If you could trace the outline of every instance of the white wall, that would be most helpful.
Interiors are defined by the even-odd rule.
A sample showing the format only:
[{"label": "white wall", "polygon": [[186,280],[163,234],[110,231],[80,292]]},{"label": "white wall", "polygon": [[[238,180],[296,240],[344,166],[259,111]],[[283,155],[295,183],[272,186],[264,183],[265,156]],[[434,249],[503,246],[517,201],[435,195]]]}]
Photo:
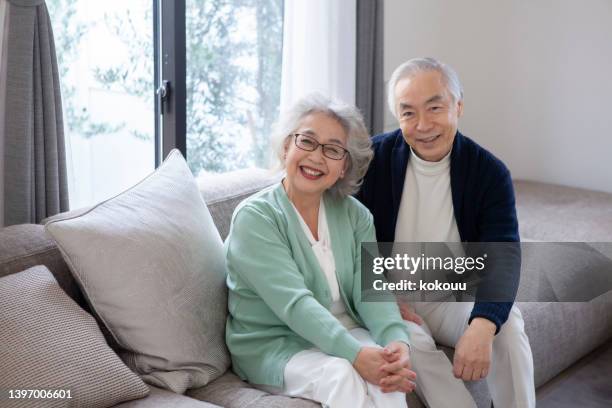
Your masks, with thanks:
[{"label": "white wall", "polygon": [[[460,123],[460,130],[490,150],[507,164],[515,178],[542,181],[612,192],[612,1],[606,0],[461,0],[386,0],[385,5],[385,77],[386,81],[395,67],[407,59],[418,56],[430,56],[438,58],[454,67],[458,72],[465,90],[465,113]],[[389,113],[386,122],[386,129],[398,127]]]}]

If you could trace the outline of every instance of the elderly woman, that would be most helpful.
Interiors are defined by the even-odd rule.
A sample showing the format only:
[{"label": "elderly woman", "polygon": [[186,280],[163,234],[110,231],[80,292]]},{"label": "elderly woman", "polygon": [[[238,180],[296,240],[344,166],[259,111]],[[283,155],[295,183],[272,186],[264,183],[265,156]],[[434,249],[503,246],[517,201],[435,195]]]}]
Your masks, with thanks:
[{"label": "elderly woman", "polygon": [[372,216],[351,194],[355,192],[372,156],[369,138],[360,115],[355,108],[332,102],[319,95],[311,95],[297,103],[280,122],[278,155],[286,172],[284,180],[243,201],[235,211],[229,236],[225,244],[228,273],[229,305],[226,339],[232,358],[234,371],[242,378],[267,390],[280,394],[310,399],[331,407],[406,407],[405,393],[413,391],[415,375],[409,368],[409,338],[396,303],[361,302],[360,244],[366,241],[375,242]]}]

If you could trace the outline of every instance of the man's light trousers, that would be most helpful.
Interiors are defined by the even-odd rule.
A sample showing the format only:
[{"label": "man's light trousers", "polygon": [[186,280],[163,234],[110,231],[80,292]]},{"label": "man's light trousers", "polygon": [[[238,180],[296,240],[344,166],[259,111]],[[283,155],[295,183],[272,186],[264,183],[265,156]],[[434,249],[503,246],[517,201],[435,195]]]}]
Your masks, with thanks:
[{"label": "man's light trousers", "polygon": [[[459,408],[476,406],[471,395],[464,385],[463,381],[454,377],[451,362],[444,353],[436,348],[435,342],[453,348],[466,330],[473,303],[469,302],[421,302],[412,304],[417,314],[423,318],[425,324],[419,325],[407,321],[411,342],[411,354],[412,368],[417,374],[417,394],[431,408],[455,407]],[[524,330],[523,318],[518,308],[513,306],[508,319],[494,339],[491,365],[486,379],[495,408],[528,408],[535,407],[535,395],[533,361],[530,345]]]}]

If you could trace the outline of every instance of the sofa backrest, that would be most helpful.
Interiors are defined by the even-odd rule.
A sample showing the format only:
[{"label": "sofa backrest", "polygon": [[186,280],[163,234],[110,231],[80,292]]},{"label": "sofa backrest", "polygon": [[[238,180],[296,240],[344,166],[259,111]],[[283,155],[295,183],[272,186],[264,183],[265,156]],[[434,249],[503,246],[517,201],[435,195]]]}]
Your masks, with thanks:
[{"label": "sofa backrest", "polygon": [[36,265],[45,265],[51,270],[59,284],[69,296],[82,305],[83,301],[81,293],[71,275],[67,265],[63,260],[59,250],[51,238],[46,234],[42,225],[28,224],[21,224],[0,229],[0,277],[19,272]]},{"label": "sofa backrest", "polygon": [[280,175],[261,169],[246,169],[228,173],[220,174],[209,174],[198,177],[197,182],[201,193],[210,211],[222,239],[225,240],[228,234],[232,215],[235,208],[241,201],[260,190],[280,180]]}]

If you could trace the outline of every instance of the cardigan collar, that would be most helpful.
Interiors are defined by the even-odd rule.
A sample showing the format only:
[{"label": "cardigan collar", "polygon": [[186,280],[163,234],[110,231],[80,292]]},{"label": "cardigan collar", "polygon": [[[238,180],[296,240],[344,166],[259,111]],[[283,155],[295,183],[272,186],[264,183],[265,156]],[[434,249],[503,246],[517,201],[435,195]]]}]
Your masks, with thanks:
[{"label": "cardigan collar", "polygon": [[[352,272],[352,262],[346,258],[347,254],[345,250],[343,250],[342,243],[346,238],[342,235],[344,230],[343,225],[344,217],[342,213],[340,200],[341,200],[324,191],[321,202],[325,207],[326,219],[328,228],[329,238],[334,258],[341,296],[346,303],[346,296],[343,284],[345,280],[341,277]],[[290,223],[289,228],[295,231],[301,244],[302,248],[307,248],[306,255],[310,264],[319,271],[321,280],[318,283],[324,282],[327,286],[325,274],[320,266],[308,237],[301,227],[298,213],[294,210],[294,206],[288,197],[281,180],[274,189],[278,201],[288,222]],[[360,321],[352,311],[349,313],[356,321]],[[331,303],[323,306],[329,307]],[[329,297],[328,302],[331,302],[331,297]]]}]

